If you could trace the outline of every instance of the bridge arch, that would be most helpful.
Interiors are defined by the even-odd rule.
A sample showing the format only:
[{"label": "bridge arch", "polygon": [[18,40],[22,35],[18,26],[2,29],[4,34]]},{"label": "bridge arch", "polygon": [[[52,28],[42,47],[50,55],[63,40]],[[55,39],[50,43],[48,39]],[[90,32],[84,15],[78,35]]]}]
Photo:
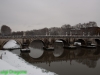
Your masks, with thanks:
[{"label": "bridge arch", "polygon": [[74,42],[81,42],[81,45],[86,45],[86,41],[83,39],[78,39]]},{"label": "bridge arch", "polygon": [[[22,48],[22,43],[20,41],[13,39],[11,39],[12,40],[16,41],[19,46],[20,44],[20,48]],[[1,45],[2,47],[3,49],[3,47],[6,43],[10,41],[10,39],[8,39],[8,40],[3,41]]]},{"label": "bridge arch", "polygon": [[95,40],[98,46],[99,44],[100,46],[100,40],[99,39],[95,39]]},{"label": "bridge arch", "polygon": [[69,45],[67,41],[63,39],[55,39],[55,41],[58,40],[62,41],[63,45],[64,46]]},{"label": "bridge arch", "polygon": [[29,46],[32,42],[39,41],[43,43],[43,45],[45,45],[44,41],[40,39],[33,39],[31,40]]}]

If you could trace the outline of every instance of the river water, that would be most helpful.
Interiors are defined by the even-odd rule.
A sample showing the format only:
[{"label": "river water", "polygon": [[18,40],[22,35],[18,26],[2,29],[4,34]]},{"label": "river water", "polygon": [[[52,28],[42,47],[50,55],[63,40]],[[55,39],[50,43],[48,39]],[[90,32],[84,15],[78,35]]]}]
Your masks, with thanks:
[{"label": "river water", "polygon": [[79,48],[74,50],[64,49],[63,48],[63,43],[56,43],[54,44],[55,50],[53,51],[49,51],[43,50],[42,46],[43,48],[43,46],[42,42],[39,42],[35,41],[37,42],[32,42],[29,48],[30,50],[30,52],[27,52],[21,53],[20,50],[16,49],[18,50],[12,50],[12,52],[17,54],[28,62],[34,65],[45,69],[56,73],[60,75],[100,75],[100,48],[93,49],[89,49]]}]

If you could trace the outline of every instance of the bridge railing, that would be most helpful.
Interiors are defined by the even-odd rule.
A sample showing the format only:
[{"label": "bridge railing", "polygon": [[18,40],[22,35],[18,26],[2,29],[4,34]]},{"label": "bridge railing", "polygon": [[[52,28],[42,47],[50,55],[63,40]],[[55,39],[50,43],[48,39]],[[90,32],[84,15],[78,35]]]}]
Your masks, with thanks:
[{"label": "bridge railing", "polygon": [[1,39],[6,38],[100,38],[100,36],[96,35],[91,35],[93,36],[89,35],[83,35],[85,36],[81,35],[32,35],[26,36],[22,36],[18,35],[20,36],[0,36]]}]

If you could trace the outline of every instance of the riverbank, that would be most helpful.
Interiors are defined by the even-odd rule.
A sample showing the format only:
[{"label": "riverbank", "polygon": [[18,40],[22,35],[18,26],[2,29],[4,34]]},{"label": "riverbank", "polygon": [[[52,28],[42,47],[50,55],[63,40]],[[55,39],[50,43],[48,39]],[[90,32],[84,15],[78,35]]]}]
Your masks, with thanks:
[{"label": "riverbank", "polygon": [[[12,53],[12,52],[5,50],[7,51],[4,51],[0,50],[0,58],[1,56],[0,63],[0,72],[3,70],[23,70],[27,72],[28,73],[22,75],[58,75],[56,73],[45,70],[46,69],[39,68],[30,64],[20,57],[15,54]],[[2,74],[0,74],[0,75],[4,75]],[[9,75],[11,74],[6,74]],[[19,73],[19,75],[20,75],[20,74]]]}]

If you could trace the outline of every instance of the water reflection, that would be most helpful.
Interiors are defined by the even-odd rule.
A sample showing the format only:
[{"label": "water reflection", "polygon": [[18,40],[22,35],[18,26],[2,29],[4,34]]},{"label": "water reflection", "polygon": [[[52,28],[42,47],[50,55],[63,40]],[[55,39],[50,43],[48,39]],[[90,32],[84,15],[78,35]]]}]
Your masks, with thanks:
[{"label": "water reflection", "polygon": [[29,55],[34,58],[38,58],[41,57],[42,53],[43,55],[44,50],[42,49],[43,45],[43,43],[42,42],[34,41],[33,41],[30,46],[30,48],[29,46],[30,51]]},{"label": "water reflection", "polygon": [[[62,52],[63,51],[60,52],[60,49],[58,54],[61,53],[62,53],[62,54],[59,55],[59,57],[54,56],[54,52],[50,51],[43,51],[43,53],[41,52],[39,57],[36,58],[38,59],[32,59],[35,58],[35,54],[34,56],[32,55],[31,57],[30,53],[28,54],[27,52],[26,54],[21,53],[21,54],[23,58],[25,54],[25,56],[27,55],[26,59],[25,57],[24,60],[25,59],[31,63],[47,63],[47,62],[51,63],[56,61],[60,62],[61,61],[70,61],[70,64],[72,64],[72,60],[76,60],[76,62],[81,63],[85,64],[83,63],[87,64],[89,68],[90,66],[92,63],[93,65],[93,62],[97,61],[99,59],[100,55],[100,52],[98,55],[94,55],[94,52],[95,54],[96,50],[75,50],[77,51],[73,50],[64,50],[63,53]],[[88,64],[91,64],[89,66]],[[38,52],[37,50],[36,52]],[[35,53],[35,50],[34,51]]]},{"label": "water reflection", "polygon": [[[88,66],[90,68],[95,68],[97,64],[98,59],[99,61],[100,55],[100,48],[96,48],[98,49],[91,49],[93,50],[89,49],[83,49],[79,50],[80,52],[76,55],[82,57],[76,60],[78,63],[82,63],[84,65]],[[82,58],[85,57],[87,58]]]},{"label": "water reflection", "polygon": [[21,51],[20,53],[20,49],[15,49],[10,51],[13,52],[15,54],[20,55]]},{"label": "water reflection", "polygon": [[[100,57],[100,53],[99,49],[93,50],[81,49],[75,50],[59,50],[58,56],[55,56],[54,52],[56,53],[57,49],[53,52],[54,51],[44,51],[42,55],[38,58],[34,59],[31,55],[30,57],[30,53],[21,53],[21,57],[25,59],[27,61],[33,64],[33,65],[37,65],[36,66],[44,68],[48,70],[53,71],[59,74],[60,75],[65,75],[67,74],[72,75],[76,74],[80,75],[78,74],[85,75],[83,74],[87,75],[91,74],[92,75],[96,74],[96,70],[99,70],[95,68],[97,68],[97,62],[100,66],[100,63],[98,63]],[[81,74],[79,71],[83,72],[85,69],[86,73]],[[94,72],[91,71],[92,70],[87,68],[93,68],[94,68]],[[96,53],[99,51],[99,52],[97,55]],[[83,66],[87,66],[88,67],[83,67]],[[86,69],[87,69],[89,70],[87,71]],[[90,73],[89,71],[90,71],[92,72]],[[63,53],[61,52],[63,51]],[[61,70],[62,69],[64,70]]]},{"label": "water reflection", "polygon": [[100,48],[95,49],[91,49],[79,48],[75,50],[63,49],[63,48],[62,44],[60,44],[56,43],[54,47],[55,47],[55,50],[53,51],[47,51],[43,50],[43,44],[40,42],[36,42],[35,44],[35,42],[31,44],[29,48],[30,48],[31,52],[30,50],[30,53],[21,53],[20,56],[24,59],[30,63],[39,67],[41,67],[47,69],[47,70],[55,72],[60,75],[99,75],[100,73],[99,68],[100,70]]},{"label": "water reflection", "polygon": [[38,58],[41,57],[44,51],[41,49],[39,49],[30,47],[28,48],[32,51],[29,53],[30,56],[34,58]]},{"label": "water reflection", "polygon": [[97,48],[93,54],[96,55],[100,54],[100,48]]},{"label": "water reflection", "polygon": [[63,53],[64,52],[63,45],[62,43],[55,43],[54,46],[55,50],[53,52],[54,56],[57,57],[61,56]]},{"label": "water reflection", "polygon": [[79,63],[83,63],[81,64],[88,66],[90,68],[95,68],[96,67],[98,58],[92,58],[90,59],[79,59],[75,60]]}]

